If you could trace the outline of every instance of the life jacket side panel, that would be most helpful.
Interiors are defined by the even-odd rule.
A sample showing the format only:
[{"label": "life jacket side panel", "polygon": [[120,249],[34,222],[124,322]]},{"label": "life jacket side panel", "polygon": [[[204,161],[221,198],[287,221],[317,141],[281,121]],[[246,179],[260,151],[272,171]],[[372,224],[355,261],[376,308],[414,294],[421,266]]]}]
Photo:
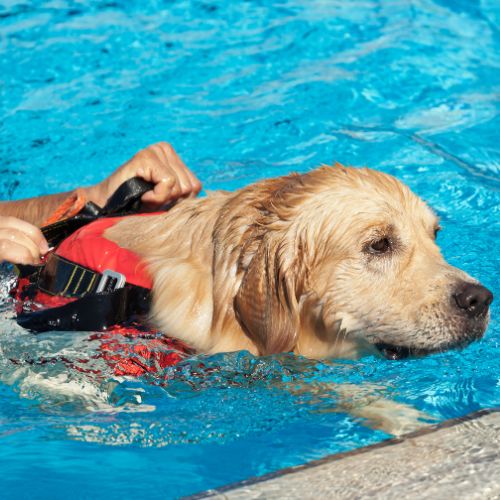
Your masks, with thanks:
[{"label": "life jacket side panel", "polygon": [[128,283],[145,288],[152,289],[152,280],[147,272],[145,263],[134,253],[117,245],[103,236],[105,231],[123,219],[123,217],[99,219],[81,228],[64,240],[56,250],[56,254],[97,272],[102,273],[107,269],[121,273],[125,276]]},{"label": "life jacket side panel", "polygon": [[[186,345],[179,341],[165,336],[150,338],[144,338],[144,332],[131,326],[125,327],[116,326],[110,331],[94,336],[101,342],[100,354],[107,362],[117,376],[139,376],[148,373],[156,373],[169,367],[174,366],[193,353]],[[134,342],[125,343],[125,336],[129,339],[134,338]],[[152,331],[145,337],[150,337],[156,333]]]}]

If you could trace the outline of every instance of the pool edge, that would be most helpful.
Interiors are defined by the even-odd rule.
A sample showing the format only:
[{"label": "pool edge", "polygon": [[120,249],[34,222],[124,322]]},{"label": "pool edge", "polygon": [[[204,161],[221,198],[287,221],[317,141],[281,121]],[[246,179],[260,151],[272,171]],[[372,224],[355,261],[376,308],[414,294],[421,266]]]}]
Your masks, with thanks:
[{"label": "pool edge", "polygon": [[440,430],[450,428],[466,422],[472,421],[494,413],[500,413],[500,407],[493,407],[475,411],[462,416],[446,420],[436,424],[432,424],[422,429],[405,434],[401,436],[387,439],[362,447],[347,451],[327,455],[321,458],[313,460],[294,466],[287,467],[259,476],[254,476],[219,487],[203,491],[182,497],[181,500],[195,500],[217,496],[238,488],[254,485],[299,472],[359,455],[378,449],[392,446],[403,443],[408,440],[431,434]]}]

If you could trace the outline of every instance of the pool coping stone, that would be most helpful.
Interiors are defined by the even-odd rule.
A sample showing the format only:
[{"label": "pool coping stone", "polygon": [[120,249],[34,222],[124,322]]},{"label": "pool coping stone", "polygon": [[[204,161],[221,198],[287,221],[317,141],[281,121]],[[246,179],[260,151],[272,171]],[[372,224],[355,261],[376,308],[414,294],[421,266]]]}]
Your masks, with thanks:
[{"label": "pool coping stone", "polygon": [[[401,436],[392,438],[348,451],[333,454],[295,466],[288,467],[256,477],[252,477],[220,487],[204,491],[185,497],[186,500],[195,500],[205,498],[233,499],[308,498],[320,498],[319,492],[311,490],[307,484],[312,476],[327,490],[339,462],[350,461],[353,471],[360,468],[356,464],[366,468],[366,457],[383,449],[390,463],[390,454],[397,454],[398,446],[408,445],[417,446],[421,443],[428,447],[424,441],[426,436],[449,431],[457,427],[464,435],[471,434],[470,446],[481,445],[480,441],[475,441],[474,427],[468,428],[468,424],[476,422],[494,432],[491,443],[495,445],[495,439],[500,440],[500,406],[476,411],[463,416],[447,420]],[[498,479],[494,477],[484,478],[481,485],[496,496],[481,496],[477,498],[500,498],[500,474]],[[467,461],[467,455],[459,455],[460,466],[468,467],[478,462],[476,456]],[[498,442],[496,448],[498,452],[491,457],[491,452],[486,458],[489,463],[497,462],[500,470],[500,442]],[[414,462],[406,464],[408,472],[417,470],[423,465],[416,455]],[[384,491],[380,490],[381,497],[392,498],[389,483]],[[407,489],[406,493],[399,491],[394,497],[404,494],[405,498],[414,498]],[[425,498],[418,487],[415,497]],[[293,478],[296,487],[291,489],[287,487]],[[362,487],[355,498],[364,498]],[[331,498],[340,498],[344,495],[333,492]],[[352,492],[345,491],[345,497],[352,497]],[[365,479],[357,477],[357,482],[362,484]],[[373,490],[365,493],[373,498]],[[297,474],[301,475],[301,480],[297,484]],[[372,480],[367,473],[366,482]],[[449,493],[453,491],[453,487],[448,487]],[[458,451],[460,443],[454,449]],[[377,462],[381,464],[379,455]],[[488,447],[482,445],[482,450]],[[450,435],[441,437],[455,437]],[[302,490],[301,483],[305,483]]]}]

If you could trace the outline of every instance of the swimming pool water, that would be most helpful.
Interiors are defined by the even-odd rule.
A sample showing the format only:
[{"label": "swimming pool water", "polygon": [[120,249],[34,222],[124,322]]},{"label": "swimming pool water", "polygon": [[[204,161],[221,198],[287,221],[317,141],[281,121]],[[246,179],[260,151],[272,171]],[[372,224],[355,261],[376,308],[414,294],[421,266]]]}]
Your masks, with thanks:
[{"label": "swimming pool water", "polygon": [[[439,241],[448,260],[483,281],[497,296],[486,338],[460,352],[448,352],[423,359],[392,362],[368,357],[358,362],[338,361],[313,362],[287,355],[258,359],[241,352],[186,360],[177,368],[133,380],[119,380],[97,356],[100,340],[84,333],[31,335],[13,324],[11,303],[4,299],[0,331],[0,485],[3,498],[127,497],[140,494],[152,498],[177,497],[385,439],[390,436],[348,413],[338,389],[340,383],[354,384],[369,393],[362,398],[383,398],[414,407],[439,421],[500,404],[499,243],[500,234],[499,75],[499,11],[497,1],[414,0],[409,2],[300,0],[246,1],[44,1],[28,2],[9,0],[0,3],[0,198],[13,199],[67,189],[97,181],[144,146],[163,139],[171,142],[208,189],[234,189],[262,178],[308,169],[337,160],[346,164],[367,165],[398,176],[435,208],[443,222]],[[5,298],[9,271],[4,268],[3,294]]]}]

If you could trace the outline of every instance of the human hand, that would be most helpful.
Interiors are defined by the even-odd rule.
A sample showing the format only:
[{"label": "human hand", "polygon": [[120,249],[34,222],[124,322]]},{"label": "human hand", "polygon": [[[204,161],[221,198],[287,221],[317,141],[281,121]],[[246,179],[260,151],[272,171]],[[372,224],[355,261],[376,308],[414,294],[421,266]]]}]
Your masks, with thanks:
[{"label": "human hand", "polygon": [[89,199],[100,206],[104,206],[107,200],[123,182],[134,177],[139,177],[154,184],[154,189],[147,192],[142,196],[142,202],[150,208],[154,209],[181,198],[196,196],[202,188],[201,183],[182,161],[173,148],[164,141],[150,146],[140,151],[127,162],[116,170],[111,176],[92,188],[88,188]]},{"label": "human hand", "polygon": [[28,264],[32,265],[40,263],[40,257],[48,252],[49,248],[47,242],[42,233],[38,228],[20,219],[8,216],[0,216],[0,261],[7,261],[16,264]]}]

